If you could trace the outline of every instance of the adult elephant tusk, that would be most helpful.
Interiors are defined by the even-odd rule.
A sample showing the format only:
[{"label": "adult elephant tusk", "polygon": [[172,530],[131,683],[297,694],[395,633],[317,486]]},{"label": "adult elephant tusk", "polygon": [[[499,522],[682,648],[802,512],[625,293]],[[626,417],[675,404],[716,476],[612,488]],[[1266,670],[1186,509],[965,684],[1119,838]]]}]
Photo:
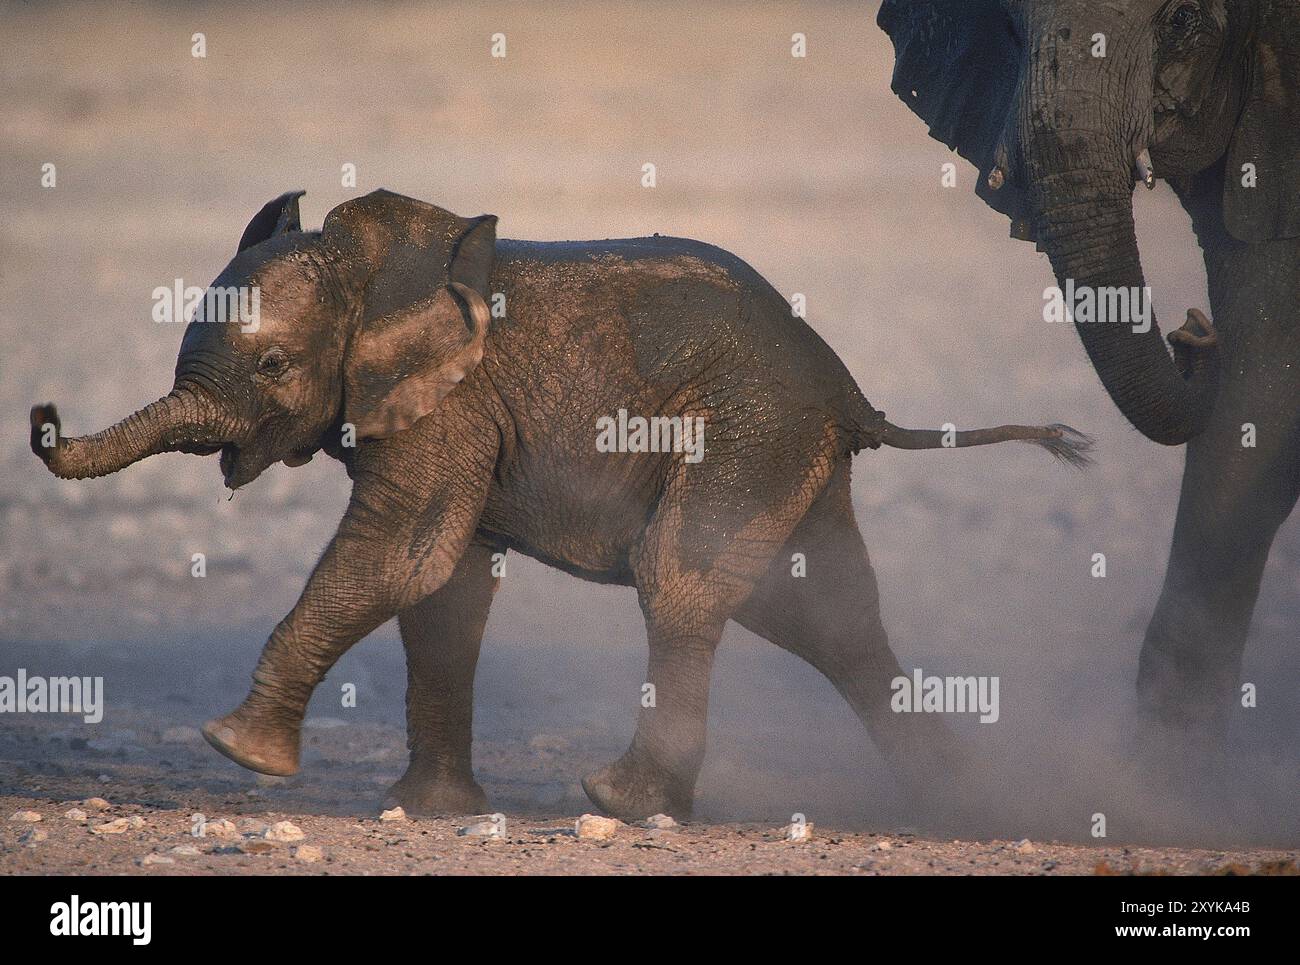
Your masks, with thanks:
[{"label": "adult elephant tusk", "polygon": [[1136,173],[1138,180],[1145,184],[1148,190],[1153,189],[1155,184],[1155,175],[1150,154],[1149,149],[1144,149],[1138,157],[1136,161]]},{"label": "adult elephant tusk", "polygon": [[987,177],[987,184],[990,190],[997,191],[1004,187],[1010,168],[1010,155],[1006,141],[1007,136],[1005,133],[995,148],[993,160],[994,164]]}]

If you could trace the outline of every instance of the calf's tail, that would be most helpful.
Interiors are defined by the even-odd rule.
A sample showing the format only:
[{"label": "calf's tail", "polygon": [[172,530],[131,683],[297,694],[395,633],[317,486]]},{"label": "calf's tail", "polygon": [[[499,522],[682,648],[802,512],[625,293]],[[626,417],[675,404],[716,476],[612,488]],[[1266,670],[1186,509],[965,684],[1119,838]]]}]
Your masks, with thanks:
[{"label": "calf's tail", "polygon": [[1040,426],[1006,425],[990,428],[967,430],[938,430],[901,428],[881,419],[875,431],[881,444],[896,448],[913,450],[980,446],[1012,441],[1026,442],[1041,447],[1057,459],[1076,468],[1083,468],[1091,463],[1090,453],[1093,448],[1093,439],[1067,425],[1059,424]]}]

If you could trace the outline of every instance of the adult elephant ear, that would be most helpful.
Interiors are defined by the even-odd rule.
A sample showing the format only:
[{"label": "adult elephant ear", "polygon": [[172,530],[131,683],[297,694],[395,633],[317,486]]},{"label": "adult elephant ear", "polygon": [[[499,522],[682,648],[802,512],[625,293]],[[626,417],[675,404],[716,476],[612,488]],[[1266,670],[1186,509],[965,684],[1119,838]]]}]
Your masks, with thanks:
[{"label": "adult elephant ear", "polygon": [[343,420],[354,425],[358,439],[387,437],[408,427],[429,413],[480,362],[491,317],[487,305],[489,280],[494,262],[496,217],[487,215],[467,220],[433,205],[382,190],[337,206],[325,219],[321,241],[334,252],[344,271],[353,270],[357,298],[343,356]]},{"label": "adult elephant ear", "polygon": [[1263,0],[1255,37],[1246,102],[1233,135],[1225,175],[1224,213],[1227,229],[1236,239],[1251,243],[1300,237],[1300,4],[1294,0]]},{"label": "adult elephant ear", "polygon": [[1011,236],[1034,241],[1029,202],[1016,143],[1016,106],[1021,76],[1021,54],[1012,19],[998,0],[884,0],[878,15],[878,25],[889,35],[897,55],[890,88],[928,125],[930,134],[977,167],[976,194],[988,204],[1011,219]]},{"label": "adult elephant ear", "polygon": [[301,231],[301,223],[299,211],[299,199],[306,194],[304,190],[284,194],[264,206],[247,225],[238,245],[237,252],[241,252],[279,234],[294,231]]}]

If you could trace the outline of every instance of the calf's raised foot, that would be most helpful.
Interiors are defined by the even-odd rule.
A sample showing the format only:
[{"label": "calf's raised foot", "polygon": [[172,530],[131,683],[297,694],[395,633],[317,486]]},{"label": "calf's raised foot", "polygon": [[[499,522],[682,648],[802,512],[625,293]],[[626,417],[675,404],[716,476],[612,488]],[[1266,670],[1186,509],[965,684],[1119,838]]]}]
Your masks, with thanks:
[{"label": "calf's raised foot", "polygon": [[411,768],[388,791],[383,802],[386,809],[400,806],[411,816],[435,816],[477,814],[486,812],[488,804],[486,794],[472,777],[424,771]]},{"label": "calf's raised foot", "polygon": [[300,732],[297,727],[278,722],[260,719],[242,707],[231,714],[208,721],[201,730],[206,741],[224,755],[244,767],[263,774],[278,776],[294,775],[299,769]]},{"label": "calf's raised foot", "polygon": [[680,819],[690,819],[693,802],[693,786],[675,778],[665,770],[630,751],[617,761],[583,778],[582,785],[590,800],[606,813],[626,821],[640,820],[662,813]]}]

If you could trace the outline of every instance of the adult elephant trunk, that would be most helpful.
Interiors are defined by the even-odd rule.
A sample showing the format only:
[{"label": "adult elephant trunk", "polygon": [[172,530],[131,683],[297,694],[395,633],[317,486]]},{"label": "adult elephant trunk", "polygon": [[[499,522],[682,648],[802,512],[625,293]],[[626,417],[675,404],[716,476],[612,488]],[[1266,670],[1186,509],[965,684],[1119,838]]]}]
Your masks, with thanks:
[{"label": "adult elephant trunk", "polygon": [[179,384],[169,394],[133,413],[113,426],[89,436],[69,438],[61,437],[59,415],[52,403],[31,409],[31,447],[55,475],[65,479],[94,478],[114,473],[148,456],[167,451],[182,451],[203,454],[215,452],[224,442],[219,408],[201,391]]},{"label": "adult elephant trunk", "polygon": [[[1136,239],[1132,203],[1134,169],[1152,135],[1150,50],[1138,43],[1122,49],[1123,30],[1106,30],[1101,3],[1087,4],[1087,17],[1070,17],[1078,5],[1059,4],[1060,10],[1029,15],[1039,22],[1032,24],[1019,133],[1039,243],[1048,256],[1061,289],[1090,290],[1101,305],[1114,290],[1145,294],[1146,286]],[[1150,329],[1137,332],[1131,298],[1128,318],[1076,322],[1076,329],[1104,386],[1125,417],[1150,440],[1167,445],[1183,444],[1206,428],[1217,390],[1217,351],[1212,330],[1199,333],[1189,326],[1175,335],[1177,361],[1166,348],[1148,302]]]}]

